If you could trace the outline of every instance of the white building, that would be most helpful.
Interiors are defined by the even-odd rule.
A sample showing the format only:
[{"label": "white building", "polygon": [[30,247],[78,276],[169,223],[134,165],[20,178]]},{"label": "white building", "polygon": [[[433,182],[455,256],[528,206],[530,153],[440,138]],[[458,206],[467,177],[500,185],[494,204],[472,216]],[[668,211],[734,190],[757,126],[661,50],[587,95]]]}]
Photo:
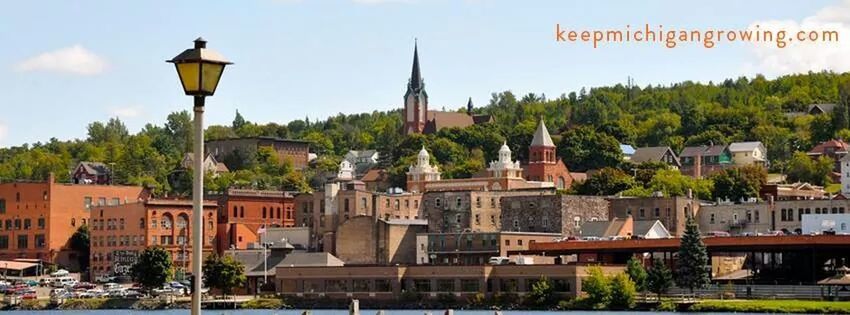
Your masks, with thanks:
[{"label": "white building", "polygon": [[850,196],[850,154],[843,156],[840,160],[840,175],[841,191],[842,195],[846,196]]},{"label": "white building", "polygon": [[850,214],[804,214],[802,217],[802,232],[804,235],[813,234],[813,233],[818,234],[822,233],[826,231],[831,231],[837,234],[850,234]]},{"label": "white building", "polygon": [[739,142],[731,143],[728,147],[734,164],[739,166],[756,164],[757,165],[765,165],[767,160],[766,155],[766,147],[759,141],[754,141],[752,142]]}]

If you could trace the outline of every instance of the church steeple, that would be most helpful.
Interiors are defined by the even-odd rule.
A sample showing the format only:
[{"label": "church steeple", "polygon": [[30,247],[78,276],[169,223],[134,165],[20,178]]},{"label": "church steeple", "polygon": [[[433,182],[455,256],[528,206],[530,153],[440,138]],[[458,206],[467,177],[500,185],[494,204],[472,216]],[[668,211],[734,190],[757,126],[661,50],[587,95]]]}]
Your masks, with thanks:
[{"label": "church steeple", "polygon": [[424,82],[421,76],[421,72],[419,63],[418,52],[418,43],[416,40],[415,43],[413,61],[411,75],[409,83],[409,88],[417,92],[424,89]]},{"label": "church steeple", "polygon": [[418,53],[418,42],[416,42],[414,48],[413,64],[404,99],[404,134],[423,133],[427,122],[428,102],[428,96],[424,86],[424,81],[421,75]]},{"label": "church steeple", "polygon": [[469,115],[473,115],[473,111],[474,107],[472,102],[471,97],[469,97],[467,107],[467,114]]}]

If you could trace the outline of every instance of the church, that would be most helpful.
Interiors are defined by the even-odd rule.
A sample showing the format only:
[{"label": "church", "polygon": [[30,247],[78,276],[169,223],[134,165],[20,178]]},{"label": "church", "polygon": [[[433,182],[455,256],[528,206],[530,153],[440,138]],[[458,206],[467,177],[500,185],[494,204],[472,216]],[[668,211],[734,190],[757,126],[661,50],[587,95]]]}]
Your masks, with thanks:
[{"label": "church", "polygon": [[421,74],[418,53],[418,44],[415,44],[412,69],[411,74],[404,97],[404,134],[428,134],[435,133],[441,129],[446,128],[464,128],[472,125],[492,122],[493,118],[489,115],[477,115],[473,113],[473,105],[471,97],[468,101],[466,112],[455,112],[433,111],[428,110],[428,95],[425,89],[424,81]]}]

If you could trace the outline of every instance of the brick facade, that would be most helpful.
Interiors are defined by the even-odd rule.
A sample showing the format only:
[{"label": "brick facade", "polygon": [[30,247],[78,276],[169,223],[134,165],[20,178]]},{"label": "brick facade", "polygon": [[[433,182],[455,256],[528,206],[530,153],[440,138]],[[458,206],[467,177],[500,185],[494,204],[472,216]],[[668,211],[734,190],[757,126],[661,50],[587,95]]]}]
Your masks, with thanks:
[{"label": "brick facade", "polygon": [[668,230],[674,236],[681,236],[684,231],[687,215],[698,215],[700,208],[700,201],[683,197],[657,197],[635,198],[628,197],[624,198],[613,198],[609,199],[610,206],[609,211],[609,217],[614,218],[625,218],[630,215],[636,220],[659,220]]},{"label": "brick facade", "polygon": [[261,227],[292,227],[296,224],[295,213],[294,197],[290,192],[233,189],[229,189],[225,194],[216,197],[219,205],[218,212],[218,239],[217,250],[221,252],[233,246],[237,249],[246,249],[249,243],[254,243],[260,241],[257,232]]}]

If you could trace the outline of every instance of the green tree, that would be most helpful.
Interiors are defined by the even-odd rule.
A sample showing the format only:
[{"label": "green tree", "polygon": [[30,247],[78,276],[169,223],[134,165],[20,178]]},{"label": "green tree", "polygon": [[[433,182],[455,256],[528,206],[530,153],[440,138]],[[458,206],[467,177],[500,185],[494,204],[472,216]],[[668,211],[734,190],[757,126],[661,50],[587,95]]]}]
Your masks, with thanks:
[{"label": "green tree", "polygon": [[132,267],[130,271],[133,280],[141,285],[145,290],[149,291],[154,288],[160,287],[170,279],[172,274],[172,261],[169,253],[164,248],[157,246],[145,248],[141,253]]},{"label": "green tree", "polygon": [[696,179],[692,177],[681,174],[679,170],[659,170],[651,179],[647,186],[653,192],[658,191],[662,192],[665,196],[686,196],[690,190],[696,198],[705,199],[711,199],[712,194],[713,182],[707,179]]},{"label": "green tree", "polygon": [[829,176],[833,169],[834,162],[831,158],[824,156],[819,157],[814,160],[803,152],[797,152],[787,164],[787,171],[786,169],[787,180],[791,182],[808,182],[817,185],[825,185],[831,183]]},{"label": "green tree", "polygon": [[545,277],[542,277],[532,284],[532,288],[529,294],[526,299],[527,302],[534,306],[545,306],[551,304],[554,296],[554,290],[550,281]]},{"label": "green tree", "polygon": [[614,167],[618,166],[622,159],[622,153],[617,140],[613,137],[604,133],[597,132],[593,128],[586,126],[581,126],[563,132],[558,147],[558,156],[564,160],[571,171],[583,172],[590,169],[600,169],[604,167]]},{"label": "green tree", "polygon": [[715,198],[727,199],[735,202],[758,197],[760,189],[767,181],[767,171],[763,167],[756,165],[748,165],[739,167],[729,168],[714,174],[712,177],[714,184],[713,194]]},{"label": "green tree", "polygon": [[631,188],[635,187],[635,182],[633,178],[622,171],[614,168],[603,168],[589,177],[588,179],[583,182],[573,184],[572,188],[575,193],[582,195],[613,195]]},{"label": "green tree", "polygon": [[587,267],[588,276],[582,280],[582,291],[587,294],[587,301],[595,308],[603,308],[607,306],[611,298],[611,281],[604,273],[601,267],[597,266],[593,266],[588,268]]},{"label": "green tree", "polygon": [[219,256],[216,254],[211,254],[204,260],[203,273],[204,283],[206,287],[220,289],[225,296],[232,293],[234,288],[238,288],[246,282],[245,269],[244,265],[240,262],[227,255],[223,256]]},{"label": "green tree", "polygon": [[702,240],[699,229],[696,222],[692,216],[688,215],[685,227],[685,231],[681,239],[676,268],[676,276],[675,280],[677,285],[682,288],[688,288],[692,294],[695,289],[702,288],[710,283],[709,272],[710,266],[709,266],[707,250]]},{"label": "green tree", "polygon": [[90,235],[89,231],[88,226],[84,224],[79,227],[71,237],[69,241],[71,249],[77,252],[77,257],[79,266],[81,271],[88,270],[89,266],[90,248]]},{"label": "green tree", "polygon": [[611,308],[618,309],[629,309],[634,307],[635,303],[635,297],[637,292],[635,283],[631,280],[629,276],[624,273],[618,273],[611,278],[610,283],[611,291],[609,304]]},{"label": "green tree", "polygon": [[184,153],[192,151],[193,135],[192,136],[193,126],[193,121],[191,116],[188,111],[184,110],[179,112],[174,112],[168,115],[166,120],[165,129],[169,137],[173,142],[179,156]]},{"label": "green tree", "polygon": [[235,118],[234,119],[231,126],[232,130],[237,131],[239,130],[246,125],[249,124],[239,112],[240,111],[236,110]]},{"label": "green tree", "polygon": [[647,273],[646,286],[649,291],[656,294],[659,302],[661,301],[661,295],[667,292],[673,286],[673,276],[671,271],[661,259],[655,258]]},{"label": "green tree", "polygon": [[635,286],[638,291],[645,291],[646,287],[647,272],[641,262],[633,256],[628,260],[627,265],[626,272],[631,280],[634,282]]}]

